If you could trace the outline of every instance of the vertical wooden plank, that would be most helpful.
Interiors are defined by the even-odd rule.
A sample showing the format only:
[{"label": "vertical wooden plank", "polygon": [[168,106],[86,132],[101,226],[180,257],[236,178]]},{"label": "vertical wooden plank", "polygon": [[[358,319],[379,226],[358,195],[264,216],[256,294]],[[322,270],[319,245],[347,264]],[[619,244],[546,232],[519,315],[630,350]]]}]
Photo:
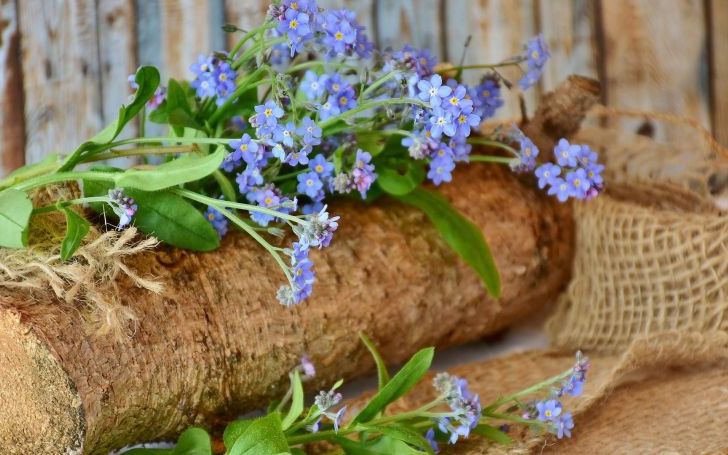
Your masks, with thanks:
[{"label": "vertical wooden plank", "polygon": [[[234,0],[225,0],[225,12],[226,22],[233,24],[244,30],[249,30],[261,24],[264,19],[270,4],[269,0],[248,0],[244,1]],[[228,49],[233,47],[240,37],[238,32],[233,34],[227,34],[227,41]]]},{"label": "vertical wooden plank", "polygon": [[0,5],[0,164],[0,177],[23,165],[25,156],[24,104],[22,74],[22,68],[20,60],[20,34],[18,28],[18,19],[16,7],[14,0],[1,0]]},{"label": "vertical wooden plank", "polygon": [[[692,118],[709,128],[707,67],[706,27],[704,21],[704,3],[700,0],[610,0],[601,2],[605,45],[606,91],[608,104],[623,108],[640,109],[664,112]],[[690,142],[694,132],[654,122],[652,128],[657,139]],[[644,126],[644,119],[623,119],[609,122],[635,132]]]},{"label": "vertical wooden plank", "polygon": [[545,69],[542,81],[542,88],[546,91],[552,90],[570,74],[577,74],[597,78],[596,55],[594,37],[594,16],[595,0],[561,0],[555,1],[539,0],[538,5],[539,13],[539,28],[549,46],[552,57]]},{"label": "vertical wooden plank", "polygon": [[[465,65],[496,63],[515,55],[521,54],[525,43],[537,33],[536,26],[535,6],[533,0],[447,0],[446,16],[447,59],[455,64],[459,63],[467,37],[472,36],[464,61]],[[518,98],[504,89],[503,94],[505,103],[496,116],[497,119],[517,119],[521,117]],[[529,111],[533,111],[537,103],[538,90],[535,86],[524,94]],[[514,84],[522,77],[522,72],[516,68],[507,68],[499,72]],[[465,82],[474,83],[484,74],[486,70],[470,70],[464,76]]]},{"label": "vertical wooden plank", "polygon": [[389,46],[396,48],[408,43],[417,48],[426,48],[439,60],[443,58],[445,53],[442,47],[443,36],[441,11],[438,0],[379,0],[376,4],[376,33],[379,47],[383,49]]},{"label": "vertical wooden plank", "polygon": [[95,134],[102,126],[100,86],[95,2],[91,0],[25,0],[18,2],[24,75],[26,132],[27,130],[26,162],[35,162],[52,152],[69,152],[82,142]]},{"label": "vertical wooden plank", "polygon": [[[119,107],[128,101],[130,90],[127,77],[136,71],[138,65],[136,53],[136,38],[135,15],[133,0],[100,0],[98,4],[99,38],[99,48],[101,72],[103,118],[105,123],[112,121],[118,114]],[[133,134],[133,127],[129,126],[129,132]]]},{"label": "vertical wooden plank", "polygon": [[[191,0],[162,0],[161,7],[161,28],[163,59],[162,72],[164,76],[176,78],[189,78],[191,75],[188,68],[200,54],[208,54],[213,51],[212,46],[213,26],[211,22],[210,7],[209,1]],[[220,23],[214,26],[218,31]]]},{"label": "vertical wooden plank", "polygon": [[712,109],[713,133],[721,144],[728,146],[728,0],[710,0],[711,56]]}]

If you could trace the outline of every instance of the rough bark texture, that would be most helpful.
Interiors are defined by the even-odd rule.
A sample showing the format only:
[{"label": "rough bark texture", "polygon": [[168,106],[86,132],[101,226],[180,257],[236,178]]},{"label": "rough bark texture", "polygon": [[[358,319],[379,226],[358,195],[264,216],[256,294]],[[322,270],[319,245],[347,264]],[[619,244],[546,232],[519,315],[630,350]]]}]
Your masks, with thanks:
[{"label": "rough bark texture", "polygon": [[306,352],[317,366],[319,383],[329,383],[339,377],[352,377],[371,370],[373,365],[355,334],[362,330],[376,340],[388,362],[400,362],[421,347],[432,345],[442,347],[467,342],[497,331],[552,300],[568,281],[573,253],[573,226],[570,207],[553,202],[530,184],[524,185],[505,168],[477,164],[464,167],[441,191],[485,233],[502,276],[503,292],[499,302],[487,297],[477,275],[446,246],[422,212],[386,200],[373,206],[344,202],[333,205],[332,211],[343,217],[333,245],[314,256],[318,281],[312,299],[291,310],[278,305],[274,294],[283,277],[274,262],[255,242],[243,235],[228,235],[219,251],[202,255],[168,249],[134,257],[128,264],[142,274],[156,275],[167,285],[163,295],[153,295],[121,282],[120,300],[140,316],[132,337],[122,341],[88,334],[81,310],[45,296],[31,296],[46,302],[28,306],[27,295],[0,289],[0,380],[0,442],[7,454],[101,453],[132,442],[171,437],[189,425],[253,409],[281,391],[287,373]]}]

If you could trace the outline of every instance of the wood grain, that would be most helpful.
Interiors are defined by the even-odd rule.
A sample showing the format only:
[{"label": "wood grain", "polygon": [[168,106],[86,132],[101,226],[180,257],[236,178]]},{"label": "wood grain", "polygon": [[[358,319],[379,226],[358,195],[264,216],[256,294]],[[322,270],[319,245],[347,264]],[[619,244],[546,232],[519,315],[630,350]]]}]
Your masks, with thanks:
[{"label": "wood grain", "polygon": [[24,0],[18,3],[22,48],[23,84],[25,92],[25,122],[27,131],[26,162],[34,162],[53,152],[68,152],[100,130],[102,126],[102,108],[95,0],[46,1],[42,0]]},{"label": "wood grain", "polygon": [[18,28],[18,17],[14,0],[1,0],[0,5],[0,164],[0,177],[22,165],[25,159],[25,135],[24,114],[23,77],[20,59],[20,36]]},{"label": "wood grain", "polygon": [[712,89],[711,93],[712,99],[712,119],[713,133],[721,144],[728,146],[728,0],[710,0],[711,44],[711,62],[712,66],[711,77]]},{"label": "wood grain", "polygon": [[162,37],[163,58],[162,77],[185,78],[190,77],[189,67],[200,54],[208,54],[214,50],[222,50],[212,48],[213,41],[218,41],[212,36],[217,33],[223,34],[220,28],[221,24],[213,24],[211,20],[211,2],[195,0],[162,0],[160,32]]},{"label": "wood grain", "polygon": [[429,49],[431,53],[439,59],[443,58],[444,54],[442,43],[443,31],[441,25],[441,13],[438,0],[377,0],[375,7],[376,34],[379,46],[383,48],[389,47],[398,48],[405,44],[410,44],[417,48],[424,48]]},{"label": "wood grain", "polygon": [[[708,101],[706,32],[703,2],[699,0],[662,1],[642,0],[612,0],[602,2],[602,8],[606,53],[605,58],[607,103],[618,107],[664,112],[696,119],[706,127],[710,126]],[[689,143],[696,133],[688,129],[676,128],[649,121],[651,125],[644,125],[645,119],[610,121],[630,131],[654,131],[654,138]]]},{"label": "wood grain", "polygon": [[[244,1],[234,0],[225,0],[225,21],[235,25],[244,30],[249,30],[261,24],[264,19],[270,3],[268,0],[248,0]],[[241,35],[240,33],[231,33],[227,35],[227,43],[228,49],[232,48],[239,39]]]},{"label": "wood grain", "polygon": [[[472,36],[464,61],[465,65],[496,63],[515,55],[522,53],[524,44],[537,33],[535,12],[533,0],[449,0],[447,4],[446,14],[447,34],[447,59],[455,64],[459,63],[467,37]],[[496,116],[497,119],[520,119],[519,101],[517,96],[504,89],[503,94],[505,103]],[[516,84],[522,75],[521,70],[511,67],[499,71],[504,77]],[[540,90],[535,86],[524,94],[527,104],[531,110],[535,108]],[[486,70],[471,70],[465,74],[465,82],[476,83]]]}]

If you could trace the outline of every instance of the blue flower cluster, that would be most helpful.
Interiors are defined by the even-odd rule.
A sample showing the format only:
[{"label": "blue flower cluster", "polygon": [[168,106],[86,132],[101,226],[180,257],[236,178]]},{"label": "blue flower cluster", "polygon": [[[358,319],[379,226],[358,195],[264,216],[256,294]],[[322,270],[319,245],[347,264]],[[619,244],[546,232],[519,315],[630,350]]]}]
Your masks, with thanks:
[{"label": "blue flower cluster", "polygon": [[323,54],[330,58],[355,55],[360,58],[369,58],[373,51],[373,45],[365,33],[365,28],[357,22],[355,13],[345,9],[320,11],[315,0],[283,0],[279,6],[273,6],[268,14],[277,21],[276,31],[279,35],[287,37],[291,57],[304,51],[306,45],[311,44],[324,51]]},{"label": "blue flower cluster", "polygon": [[[433,383],[434,387],[443,397],[455,415],[451,417],[443,417],[438,420],[438,427],[441,432],[449,436],[449,444],[455,444],[460,437],[467,438],[472,430],[477,426],[480,420],[481,412],[481,407],[479,396],[469,391],[467,382],[465,379],[445,373],[440,373],[434,378]],[[434,441],[434,431],[430,436],[431,446]]]},{"label": "blue flower cluster", "polygon": [[546,63],[550,57],[548,47],[542,35],[537,35],[528,42],[526,46],[524,58],[527,64],[527,69],[525,73],[518,83],[523,90],[526,90],[537,83],[541,76]]},{"label": "blue flower cluster", "polygon": [[237,75],[228,62],[215,55],[206,56],[200,55],[197,61],[190,66],[190,70],[195,76],[190,85],[196,92],[196,95],[200,98],[215,98],[217,106],[222,105],[229,97],[236,87],[235,82]]},{"label": "blue flower cluster", "polygon": [[556,196],[561,202],[565,202],[568,198],[583,199],[590,199],[596,197],[603,189],[603,179],[601,174],[605,167],[597,162],[598,155],[586,145],[570,144],[566,139],[561,139],[555,148],[554,153],[557,164],[547,163],[540,166],[536,169],[535,174],[538,179],[538,185],[542,190],[549,185],[548,194]]},{"label": "blue flower cluster", "polygon": [[535,144],[519,129],[514,125],[509,136],[510,140],[518,143],[519,145],[518,155],[511,161],[510,166],[513,172],[522,173],[530,173],[536,166],[536,159],[539,154],[539,150]]},{"label": "blue flower cluster", "polygon": [[332,389],[328,391],[320,391],[318,395],[314,398],[315,411],[318,415],[318,417],[313,424],[307,427],[308,431],[315,433],[319,431],[321,424],[322,417],[328,418],[333,424],[335,432],[338,432],[340,426],[346,411],[346,406],[342,406],[336,413],[329,410],[340,403],[343,398],[341,394]]},{"label": "blue flower cluster", "polygon": [[208,206],[206,210],[204,215],[206,219],[210,222],[213,227],[217,232],[219,237],[221,238],[227,234],[229,227],[229,220],[219,211],[212,206]]},{"label": "blue flower cluster", "polygon": [[[574,427],[573,419],[571,413],[567,412],[563,412],[563,406],[559,399],[565,394],[576,397],[581,395],[589,366],[589,361],[581,352],[577,352],[576,357],[576,362],[570,374],[560,385],[560,386],[552,391],[551,397],[536,403],[532,411],[536,414],[537,419],[548,424],[547,428],[556,435],[560,439],[564,437],[571,437],[571,431]],[[526,413],[525,418],[531,418],[531,413]]]},{"label": "blue flower cluster", "polygon": [[123,188],[115,188],[108,191],[109,203],[114,213],[119,219],[119,223],[117,227],[120,230],[129,225],[133,217],[136,213],[138,209],[138,206],[133,198],[125,195]]}]

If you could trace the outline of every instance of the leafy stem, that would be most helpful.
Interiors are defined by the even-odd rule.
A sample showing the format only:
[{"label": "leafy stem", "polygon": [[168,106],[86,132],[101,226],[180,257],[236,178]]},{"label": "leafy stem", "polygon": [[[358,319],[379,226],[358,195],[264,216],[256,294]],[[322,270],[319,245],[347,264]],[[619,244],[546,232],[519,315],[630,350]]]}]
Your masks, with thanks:
[{"label": "leafy stem", "polygon": [[178,146],[143,147],[120,150],[110,150],[107,152],[94,155],[81,161],[87,163],[101,161],[114,158],[136,156],[159,155],[181,153],[189,153],[197,150],[194,145],[182,145]]},{"label": "leafy stem", "polygon": [[15,189],[22,191],[26,191],[34,188],[56,183],[68,181],[84,179],[85,180],[114,181],[114,174],[106,172],[84,171],[71,171],[69,172],[61,172],[50,174],[42,175],[28,179],[15,185]]},{"label": "leafy stem", "polygon": [[430,104],[418,99],[412,98],[392,98],[390,99],[374,100],[362,104],[352,109],[335,116],[333,116],[324,121],[318,123],[318,126],[323,129],[339,121],[344,120],[366,110],[391,105],[416,105],[429,108]]},{"label": "leafy stem", "polygon": [[97,202],[105,203],[109,201],[108,196],[97,196],[93,197],[88,197],[75,199],[71,200],[61,201],[55,204],[36,208],[33,211],[33,215],[38,214],[50,212],[60,210],[61,208],[68,207],[74,205],[78,205]]},{"label": "leafy stem", "polygon": [[516,157],[520,154],[512,147],[508,145],[498,141],[476,137],[470,137],[466,140],[469,144],[478,145],[483,145],[501,149],[508,151]]}]

